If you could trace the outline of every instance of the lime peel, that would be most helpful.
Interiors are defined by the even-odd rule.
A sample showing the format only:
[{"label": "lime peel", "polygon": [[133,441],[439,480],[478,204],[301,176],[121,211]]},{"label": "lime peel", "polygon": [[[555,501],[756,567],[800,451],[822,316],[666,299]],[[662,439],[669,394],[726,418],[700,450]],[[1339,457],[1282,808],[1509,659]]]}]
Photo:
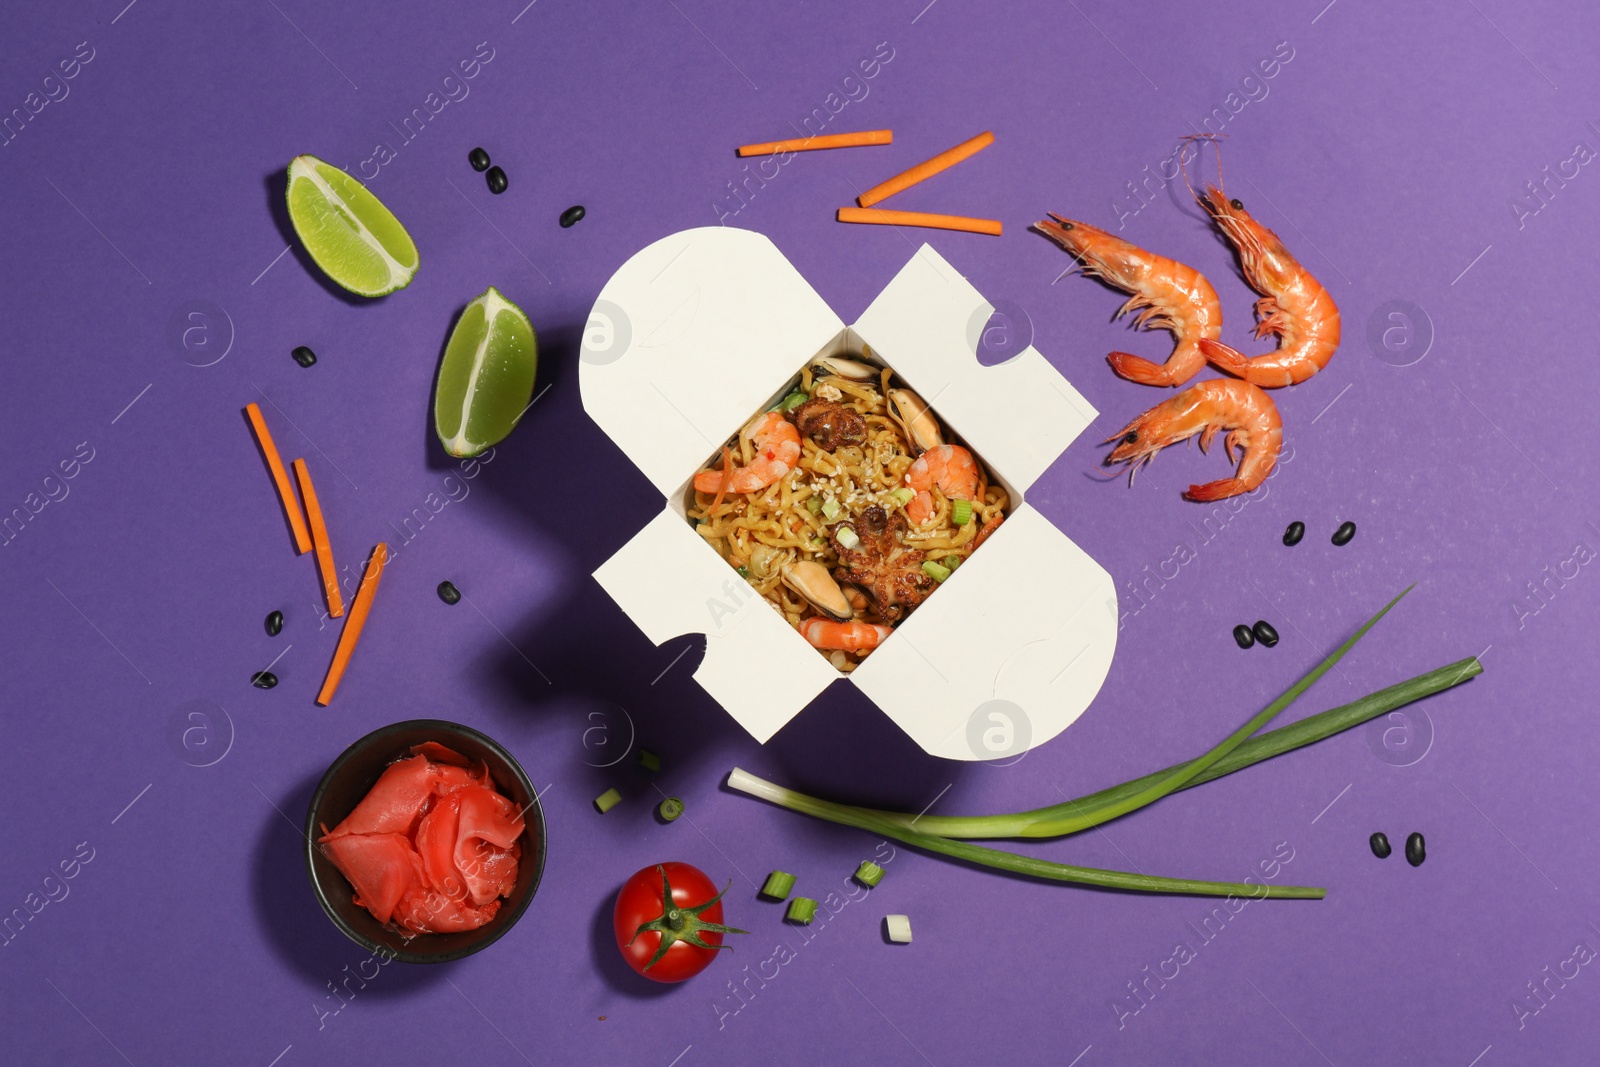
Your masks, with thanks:
[{"label": "lime peel", "polygon": [[[286,198],[291,221],[301,242],[318,266],[334,281],[346,290],[368,297],[382,296],[408,286],[421,263],[414,241],[391,211],[356,179],[312,155],[295,156],[289,166]],[[388,243],[374,229],[375,225],[389,237]]]},{"label": "lime peel", "polygon": [[441,365],[435,400],[435,428],[445,451],[456,457],[473,457],[506,439],[528,407],[537,371],[537,338],[524,312],[492,286],[465,307],[448,341]]}]

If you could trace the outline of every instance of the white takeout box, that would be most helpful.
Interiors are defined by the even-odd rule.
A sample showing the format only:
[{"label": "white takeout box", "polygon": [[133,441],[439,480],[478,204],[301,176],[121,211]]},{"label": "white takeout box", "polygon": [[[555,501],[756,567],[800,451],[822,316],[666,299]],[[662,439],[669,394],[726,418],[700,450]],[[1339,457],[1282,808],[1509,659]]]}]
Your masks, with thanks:
[{"label": "white takeout box", "polygon": [[[604,286],[588,321],[581,353],[580,384],[585,410],[665,496],[664,510],[594,573],[595,578],[655,644],[695,631],[706,636],[706,652],[694,678],[758,741],[765,742],[833,682],[848,678],[928,753],[961,761],[1014,756],[1055,736],[1075,720],[1097,694],[1112,661],[1117,635],[1117,600],[1112,579],[1100,565],[1025,502],[1026,490],[1098,413],[1032,346],[997,366],[984,367],[976,358],[975,338],[994,308],[930,246],[924,244],[854,325],[847,328],[766,236],[734,228],[706,227],[666,236],[631,257]],[[685,514],[689,481],[749,419],[786,393],[806,363],[820,354],[849,355],[887,364],[985,461],[1011,495],[1014,510],[993,535],[853,672],[845,676],[812,647],[697,534]]]}]

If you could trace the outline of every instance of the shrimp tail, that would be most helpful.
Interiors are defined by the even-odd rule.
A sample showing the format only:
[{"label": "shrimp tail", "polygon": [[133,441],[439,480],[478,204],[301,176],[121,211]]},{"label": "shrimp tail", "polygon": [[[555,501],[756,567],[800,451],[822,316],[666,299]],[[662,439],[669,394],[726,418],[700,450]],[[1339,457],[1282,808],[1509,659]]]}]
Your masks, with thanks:
[{"label": "shrimp tail", "polygon": [[1190,368],[1187,361],[1173,359],[1164,364],[1158,364],[1127,352],[1115,351],[1108,354],[1106,359],[1114,373],[1125,380],[1145,385],[1167,387],[1184,384],[1199,367]]},{"label": "shrimp tail", "polygon": [[1191,485],[1183,494],[1187,500],[1204,503],[1212,502],[1252,491],[1257,486],[1248,484],[1246,480],[1238,477],[1233,477],[1196,485]]},{"label": "shrimp tail", "polygon": [[1233,348],[1221,342],[1209,339],[1200,339],[1199,344],[1200,352],[1208,362],[1225,372],[1241,378],[1248,378],[1249,358]]}]

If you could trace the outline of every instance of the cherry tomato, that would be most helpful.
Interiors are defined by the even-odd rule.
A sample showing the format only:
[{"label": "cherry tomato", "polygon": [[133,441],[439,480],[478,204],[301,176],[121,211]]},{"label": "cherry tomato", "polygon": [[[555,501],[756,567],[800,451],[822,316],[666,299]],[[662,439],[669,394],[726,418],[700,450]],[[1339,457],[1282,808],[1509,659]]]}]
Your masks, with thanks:
[{"label": "cherry tomato", "polygon": [[682,862],[667,862],[643,868],[628,878],[618,895],[614,912],[614,937],[624,959],[637,974],[662,983],[679,983],[703,971],[717,955],[724,933],[746,933],[723,925],[722,895],[703,871]]}]

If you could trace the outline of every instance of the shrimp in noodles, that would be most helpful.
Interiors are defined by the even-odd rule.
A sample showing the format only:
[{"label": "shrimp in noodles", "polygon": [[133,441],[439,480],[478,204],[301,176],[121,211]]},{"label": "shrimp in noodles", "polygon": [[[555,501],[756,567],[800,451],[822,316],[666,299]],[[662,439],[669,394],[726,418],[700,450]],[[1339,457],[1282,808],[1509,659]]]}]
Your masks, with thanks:
[{"label": "shrimp in noodles", "polygon": [[[693,481],[686,510],[698,533],[805,639],[842,671],[853,670],[971,554],[1011,507],[1008,495],[967,448],[953,442],[928,409],[885,368],[852,359],[821,356],[806,367],[782,405],[756,416]],[[967,522],[957,526],[959,499]]]}]

